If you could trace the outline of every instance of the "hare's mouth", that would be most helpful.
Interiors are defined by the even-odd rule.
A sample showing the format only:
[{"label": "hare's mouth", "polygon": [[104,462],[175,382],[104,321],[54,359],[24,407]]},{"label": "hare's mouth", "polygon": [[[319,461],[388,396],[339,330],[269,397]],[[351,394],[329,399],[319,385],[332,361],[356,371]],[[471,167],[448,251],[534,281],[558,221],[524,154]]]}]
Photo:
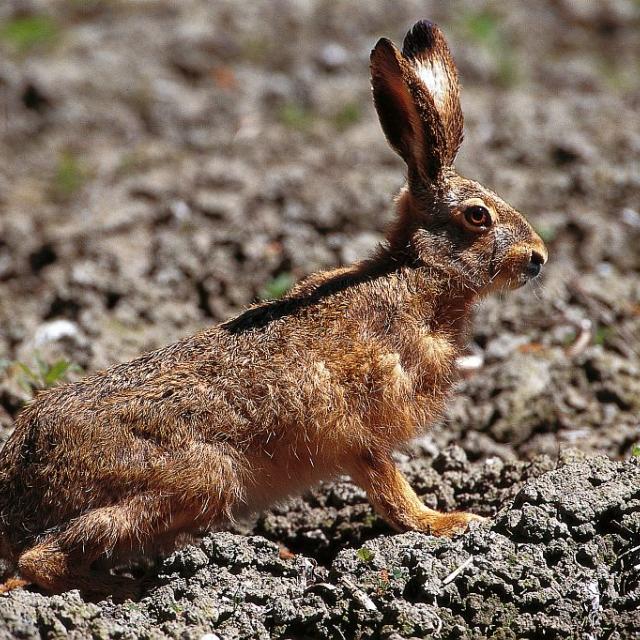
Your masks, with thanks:
[{"label": "hare's mouth", "polygon": [[516,288],[520,287],[537,278],[540,274],[543,266],[546,260],[537,250],[532,250],[528,261],[523,267],[519,278],[520,282],[516,286]]},{"label": "hare's mouth", "polygon": [[546,258],[538,251],[534,249],[524,255],[512,256],[511,260],[506,261],[502,268],[498,268],[493,279],[496,285],[509,289],[516,289],[521,287],[538,277],[542,271]]}]

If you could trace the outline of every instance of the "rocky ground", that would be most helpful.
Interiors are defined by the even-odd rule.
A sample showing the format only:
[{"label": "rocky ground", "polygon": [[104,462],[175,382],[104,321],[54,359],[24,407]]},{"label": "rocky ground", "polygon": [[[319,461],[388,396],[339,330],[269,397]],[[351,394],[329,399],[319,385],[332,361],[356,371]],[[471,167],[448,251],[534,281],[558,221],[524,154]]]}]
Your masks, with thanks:
[{"label": "rocky ground", "polygon": [[0,426],[6,439],[16,414],[37,388],[127,359],[230,316],[257,298],[277,296],[296,278],[364,256],[381,238],[392,211],[392,194],[402,185],[402,164],[386,146],[369,100],[367,53],[381,34],[399,40],[415,19],[429,17],[443,25],[461,70],[467,134],[458,163],[462,173],[486,182],[528,215],[548,243],[551,259],[541,284],[489,300],[478,310],[470,351],[481,366],[465,375],[441,425],[399,457],[413,484],[431,507],[470,509],[493,518],[488,524],[449,542],[414,533],[394,537],[372,513],[362,493],[345,479],[264,514],[231,533],[216,533],[156,566],[157,583],[139,603],[84,603],[74,591],[54,598],[25,590],[0,599],[0,637],[45,637],[316,638],[630,638],[640,633],[640,470],[634,448],[640,441],[640,5],[632,0],[513,2],[356,2],[316,0],[215,1],[11,0],[0,5]]}]

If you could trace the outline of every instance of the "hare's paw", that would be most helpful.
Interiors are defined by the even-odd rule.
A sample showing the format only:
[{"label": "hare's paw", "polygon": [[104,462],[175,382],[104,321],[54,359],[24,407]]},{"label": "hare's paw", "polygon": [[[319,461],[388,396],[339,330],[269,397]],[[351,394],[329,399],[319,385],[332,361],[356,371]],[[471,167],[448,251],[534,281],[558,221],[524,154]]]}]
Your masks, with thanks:
[{"label": "hare's paw", "polygon": [[424,531],[432,535],[449,537],[458,534],[463,533],[470,528],[489,521],[489,519],[478,515],[466,512],[440,513],[436,515],[431,511],[425,518],[424,527]]},{"label": "hare's paw", "polygon": [[0,585],[0,594],[5,594],[16,589],[19,589],[29,585],[30,583],[29,581],[19,577],[15,576],[8,579]]}]

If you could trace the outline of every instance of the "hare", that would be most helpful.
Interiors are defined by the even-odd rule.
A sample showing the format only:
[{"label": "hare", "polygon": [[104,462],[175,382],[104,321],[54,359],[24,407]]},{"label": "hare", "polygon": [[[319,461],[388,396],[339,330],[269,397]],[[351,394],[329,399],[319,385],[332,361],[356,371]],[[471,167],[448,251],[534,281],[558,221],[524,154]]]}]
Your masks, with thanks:
[{"label": "hare", "polygon": [[456,68],[440,28],[421,20],[405,36],[402,52],[388,39],[380,39],[371,53],[371,80],[375,107],[388,142],[407,165],[407,182],[397,198],[397,216],[376,254],[357,264],[307,277],[280,300],[257,304],[234,319],[159,350],[74,383],[43,391],[17,418],[14,431],[0,454],[0,552],[15,572],[3,589],[32,584],[52,593],[78,587],[87,597],[135,597],[139,586],[130,578],[110,574],[109,567],[141,554],[172,550],[187,536],[202,533],[344,472],[365,490],[374,509],[396,530],[419,530],[441,537],[464,531],[474,515],[461,512],[445,514],[426,508],[395,465],[391,454],[440,417],[456,374],[456,359],[464,345],[473,305],[490,291],[517,288],[537,276],[547,259],[546,247],[524,217],[487,188],[456,173],[452,166],[464,134]]}]

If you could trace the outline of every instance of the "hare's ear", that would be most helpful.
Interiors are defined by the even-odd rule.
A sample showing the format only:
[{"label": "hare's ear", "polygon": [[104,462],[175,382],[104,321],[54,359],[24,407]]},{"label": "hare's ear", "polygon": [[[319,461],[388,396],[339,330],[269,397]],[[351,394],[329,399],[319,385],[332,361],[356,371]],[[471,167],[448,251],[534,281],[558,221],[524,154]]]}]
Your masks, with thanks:
[{"label": "hare's ear", "polygon": [[402,54],[386,37],[379,40],[371,54],[371,77],[374,101],[382,127],[389,142],[409,166],[410,171],[416,171],[428,180],[435,180],[442,168],[452,163],[462,139],[462,116],[459,103],[459,90],[456,70],[443,37],[438,28],[429,22],[423,21],[416,24],[406,37]]},{"label": "hare's ear", "polygon": [[463,140],[463,117],[459,98],[460,90],[457,69],[442,32],[436,24],[426,20],[416,23],[406,35],[403,44],[402,56],[407,60],[430,95],[443,125],[446,139],[446,147],[444,158],[446,164],[452,164]]}]

